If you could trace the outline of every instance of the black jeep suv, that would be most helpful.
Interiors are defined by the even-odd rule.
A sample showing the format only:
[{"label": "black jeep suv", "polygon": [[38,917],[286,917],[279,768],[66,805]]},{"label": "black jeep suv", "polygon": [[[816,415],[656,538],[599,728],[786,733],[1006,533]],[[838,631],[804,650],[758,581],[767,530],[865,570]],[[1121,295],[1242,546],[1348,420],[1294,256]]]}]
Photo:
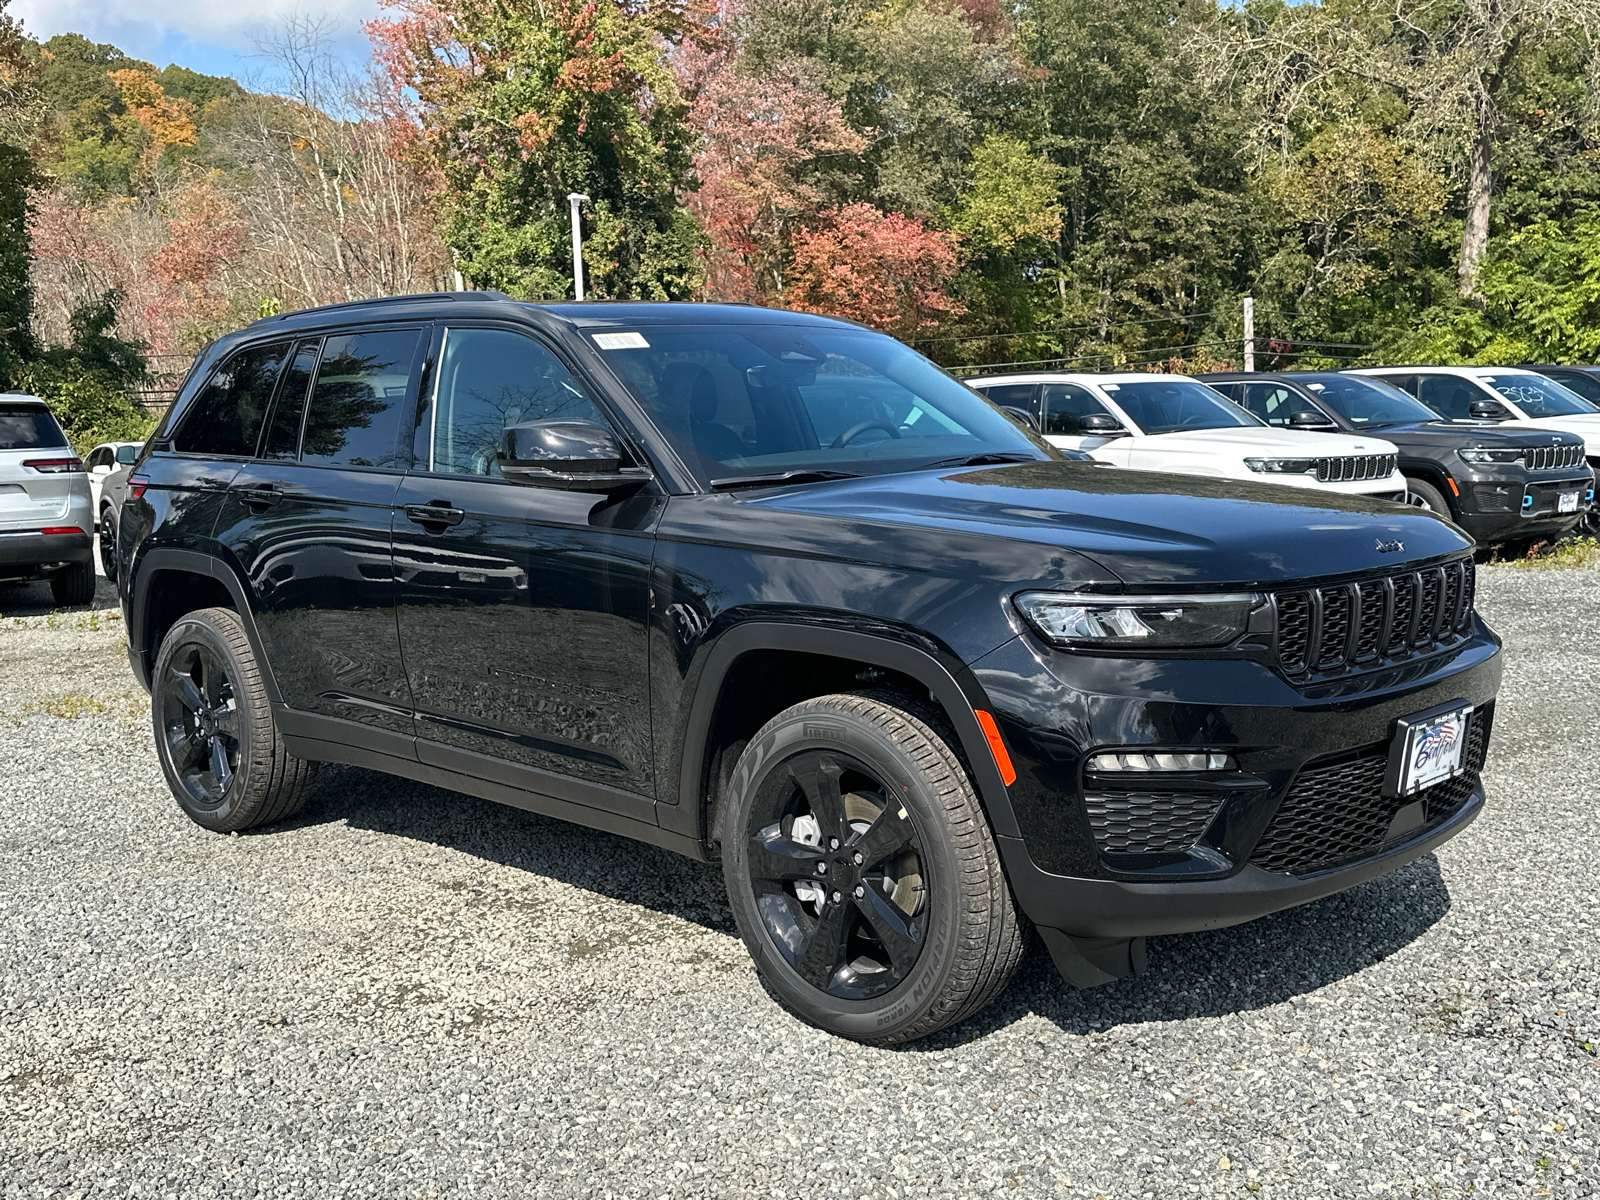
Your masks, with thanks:
[{"label": "black jeep suv", "polygon": [[[1449,422],[1405,392],[1382,380],[1337,372],[1222,373],[1203,376],[1204,381],[1273,426],[1292,429],[1375,434],[1397,445],[1411,503],[1451,519],[1483,544],[1562,536],[1586,520],[1594,507],[1593,473],[1585,461],[1585,441],[1574,433],[1511,424],[1500,426]],[[1563,497],[1573,506],[1562,511]]]},{"label": "black jeep suv", "polygon": [[158,753],[178,804],[205,828],[231,831],[289,817],[302,805],[319,761],[356,764],[534,810],[722,863],[734,918],[772,992],[804,1019],[859,1040],[903,1042],[963,1019],[997,996],[1037,927],[1067,980],[1094,985],[1143,968],[1145,935],[1223,927],[1345,889],[1426,853],[1474,820],[1500,670],[1499,641],[1474,613],[1471,542],[1435,515],[1323,493],[1136,472],[1065,460],[918,354],[879,333],[815,316],[711,304],[526,305],[489,292],[397,298],[266,318],[208,348],[133,471],[121,529],[122,591],[133,669],[150,689]]}]

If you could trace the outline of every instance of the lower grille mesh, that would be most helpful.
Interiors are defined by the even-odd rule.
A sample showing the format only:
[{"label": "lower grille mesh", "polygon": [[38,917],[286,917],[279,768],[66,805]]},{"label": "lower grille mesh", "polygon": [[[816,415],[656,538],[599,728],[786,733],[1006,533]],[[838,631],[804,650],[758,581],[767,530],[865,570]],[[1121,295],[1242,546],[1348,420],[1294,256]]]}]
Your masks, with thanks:
[{"label": "lower grille mesh", "polygon": [[1217,794],[1187,794],[1176,792],[1091,792],[1085,794],[1086,808],[1097,845],[1102,853],[1120,855],[1180,853],[1189,849],[1202,835],[1224,797]]},{"label": "lower grille mesh", "polygon": [[1402,807],[1423,801],[1425,826],[1436,825],[1460,809],[1478,783],[1485,758],[1491,715],[1487,708],[1471,715],[1463,757],[1463,774],[1410,797],[1386,797],[1381,794],[1389,755],[1387,747],[1345,762],[1302,770],[1252,855],[1251,862],[1268,871],[1304,874],[1379,852],[1391,822]]}]

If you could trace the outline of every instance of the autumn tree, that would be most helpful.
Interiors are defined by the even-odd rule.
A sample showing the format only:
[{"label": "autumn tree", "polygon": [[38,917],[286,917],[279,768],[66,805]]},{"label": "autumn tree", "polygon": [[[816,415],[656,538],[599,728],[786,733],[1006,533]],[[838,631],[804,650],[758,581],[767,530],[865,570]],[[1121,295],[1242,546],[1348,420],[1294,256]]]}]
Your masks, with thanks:
[{"label": "autumn tree", "polygon": [[32,295],[29,272],[28,191],[36,174],[27,154],[43,111],[37,80],[37,67],[27,53],[27,43],[20,24],[5,11],[10,0],[0,0],[0,385],[9,382],[33,351],[31,324]]},{"label": "autumn tree", "polygon": [[686,119],[691,105],[667,59],[672,47],[714,36],[709,13],[685,2],[634,6],[622,0],[552,0],[536,5],[478,0],[392,0],[399,16],[368,25],[389,82],[391,107],[408,115],[416,132],[410,146],[438,179],[445,237],[460,269],[474,283],[529,298],[552,299],[571,294],[567,193],[587,193],[585,271],[596,297],[675,299],[695,295],[701,283],[701,231],[685,206],[695,139]]}]

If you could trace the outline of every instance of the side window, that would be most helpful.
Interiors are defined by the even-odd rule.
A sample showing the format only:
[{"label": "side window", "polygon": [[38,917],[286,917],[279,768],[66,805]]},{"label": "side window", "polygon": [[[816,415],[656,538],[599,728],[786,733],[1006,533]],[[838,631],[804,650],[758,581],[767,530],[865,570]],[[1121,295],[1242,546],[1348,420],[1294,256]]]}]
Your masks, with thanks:
[{"label": "side window", "polygon": [[299,343],[285,376],[261,452],[262,459],[293,460],[298,457],[301,429],[307,397],[315,370],[320,342],[320,338]]},{"label": "side window", "polygon": [[1457,377],[1445,375],[1425,375],[1420,377],[1418,399],[1425,405],[1451,420],[1471,420],[1470,404],[1487,398],[1475,385]]},{"label": "side window", "polygon": [[110,466],[112,451],[104,446],[93,451],[90,456],[87,465],[91,471],[102,467]]},{"label": "side window", "polygon": [[1038,384],[1017,384],[989,385],[979,390],[996,406],[1019,408],[1038,416]]},{"label": "side window", "polygon": [[249,457],[255,455],[262,421],[289,348],[289,342],[247,348],[233,355],[213,373],[184,416],[174,439],[174,448],[181,453]]},{"label": "side window", "polygon": [[1243,384],[1236,382],[1217,382],[1205,378],[1201,380],[1236,404],[1242,404]]},{"label": "side window", "polygon": [[307,411],[301,447],[301,460],[308,464],[405,469],[410,467],[409,429],[401,430],[403,416],[413,409],[408,402],[422,331],[412,329],[376,331],[329,336],[325,341]]},{"label": "side window", "polygon": [[436,401],[433,408],[432,470],[443,473],[488,476],[500,475],[495,456],[505,428],[516,424],[555,418],[583,419],[605,424],[605,417],[576,380],[546,347],[529,336],[508,330],[453,328],[447,330],[438,368]]},{"label": "side window", "polygon": [[1408,375],[1397,374],[1376,376],[1381,380],[1415,397],[1418,395],[1418,387],[1419,377],[1415,375]]},{"label": "side window", "polygon": [[1561,384],[1591,403],[1600,403],[1600,381],[1583,372],[1551,373],[1551,377]]},{"label": "side window", "polygon": [[1048,435],[1079,436],[1084,434],[1080,419],[1088,415],[1104,413],[1108,410],[1089,390],[1079,385],[1067,383],[1049,383],[1044,389],[1045,418],[1043,432]]},{"label": "side window", "polygon": [[1246,385],[1244,407],[1272,426],[1287,427],[1294,413],[1301,411],[1319,412],[1316,407],[1282,384],[1253,382]]}]

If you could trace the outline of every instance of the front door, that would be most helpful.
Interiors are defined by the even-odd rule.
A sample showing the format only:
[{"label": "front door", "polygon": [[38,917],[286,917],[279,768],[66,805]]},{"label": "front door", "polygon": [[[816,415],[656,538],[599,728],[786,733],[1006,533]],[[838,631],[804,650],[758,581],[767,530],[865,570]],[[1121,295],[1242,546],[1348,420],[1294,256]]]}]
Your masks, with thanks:
[{"label": "front door", "polygon": [[411,453],[411,424],[425,330],[414,328],[361,331],[305,339],[297,343],[256,458],[233,478],[215,536],[235,560],[254,597],[256,617],[282,698],[291,709],[345,719],[410,737],[413,732],[410,698],[395,621],[391,529],[396,495]]},{"label": "front door", "polygon": [[400,635],[417,714],[418,754],[423,762],[618,811],[634,811],[653,791],[647,669],[648,579],[659,500],[653,487],[624,499],[510,483],[500,476],[495,456],[505,426],[546,418],[607,419],[578,380],[543,343],[518,330],[457,326],[444,331],[434,394],[419,426],[417,465],[400,486],[394,537]]},{"label": "front door", "polygon": [[1043,434],[1052,445],[1063,448],[1091,451],[1098,449],[1114,439],[1086,432],[1081,425],[1082,417],[1095,414],[1109,414],[1107,407],[1086,388],[1073,382],[1046,382],[1043,388]]}]

